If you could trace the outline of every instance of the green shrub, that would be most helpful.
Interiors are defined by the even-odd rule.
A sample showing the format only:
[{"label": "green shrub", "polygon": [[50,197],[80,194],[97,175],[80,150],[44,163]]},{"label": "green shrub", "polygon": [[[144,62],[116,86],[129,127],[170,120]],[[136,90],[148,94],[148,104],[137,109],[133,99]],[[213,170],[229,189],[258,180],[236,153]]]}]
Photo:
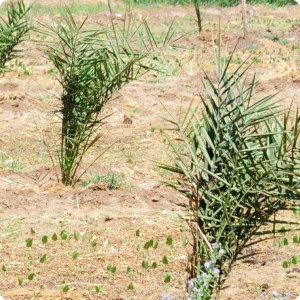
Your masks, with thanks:
[{"label": "green shrub", "polygon": [[[153,69],[153,63],[143,60],[156,50],[158,53],[158,46],[146,22],[138,24],[129,21],[122,29],[115,25],[111,28],[91,29],[85,29],[86,18],[80,25],[76,23],[70,11],[67,7],[62,16],[63,20],[54,26],[46,26],[47,33],[52,40],[47,47],[47,54],[57,70],[60,84],[62,88],[61,100],[62,106],[60,111],[62,120],[61,137],[61,147],[59,153],[59,160],[62,176],[62,182],[66,185],[73,185],[80,179],[87,169],[78,174],[84,156],[90,148],[98,142],[101,136],[98,131],[105,121],[106,116],[102,115],[104,106],[111,100],[114,93],[126,84],[145,74],[148,70]],[[167,44],[173,36],[171,27],[163,41],[163,45]],[[100,153],[96,160],[104,153]],[[156,65],[158,62],[156,53]]]},{"label": "green shrub", "polygon": [[28,13],[32,6],[26,7],[23,0],[19,0],[15,6],[12,2],[8,4],[7,9],[7,18],[5,19],[1,18],[0,27],[0,72],[4,71],[6,63],[15,58],[18,52],[20,51],[15,48],[24,40],[25,35],[30,31],[31,27],[28,18]]},{"label": "green shrub", "polygon": [[201,97],[203,109],[199,111],[190,108],[183,122],[177,124],[179,144],[170,141],[175,161],[175,165],[163,165],[161,167],[179,175],[178,179],[167,182],[187,198],[185,206],[189,215],[188,220],[194,240],[193,245],[194,252],[191,261],[190,278],[196,279],[206,270],[204,262],[211,261],[214,245],[222,247],[225,255],[215,263],[220,272],[219,281],[214,277],[207,287],[209,296],[217,284],[221,284],[228,274],[238,255],[261,226],[267,223],[276,212],[287,207],[293,199],[299,199],[299,171],[300,167],[299,138],[300,131],[298,110],[292,118],[290,109],[282,113],[282,108],[272,101],[272,95],[255,101],[253,97],[256,84],[255,78],[246,86],[244,80],[248,73],[248,66],[243,63],[233,72],[229,73],[231,59],[219,72],[217,85],[206,74],[203,83],[206,95]]}]

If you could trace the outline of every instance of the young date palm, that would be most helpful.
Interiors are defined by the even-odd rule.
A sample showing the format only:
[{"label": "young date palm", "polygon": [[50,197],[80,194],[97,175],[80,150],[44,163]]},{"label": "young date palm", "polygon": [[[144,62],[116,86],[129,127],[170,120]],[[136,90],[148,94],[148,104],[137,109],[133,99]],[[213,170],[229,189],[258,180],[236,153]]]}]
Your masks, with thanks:
[{"label": "young date palm", "polygon": [[[132,21],[121,29],[113,24],[112,28],[104,28],[99,30],[85,29],[86,18],[80,25],[76,23],[68,8],[62,13],[63,21],[55,26],[47,27],[49,36],[55,41],[48,46],[47,54],[59,73],[59,79],[62,89],[61,100],[62,104],[61,113],[62,122],[61,137],[61,146],[59,157],[62,175],[62,182],[66,185],[74,185],[79,179],[83,173],[78,176],[78,171],[85,153],[98,141],[100,135],[94,134],[103,123],[102,111],[104,106],[111,100],[113,94],[123,86],[141,76],[151,68],[151,63],[148,67],[141,62],[158,47],[146,22],[136,26]],[[172,36],[171,29],[167,34],[164,44],[168,42]]]},{"label": "young date palm", "polygon": [[31,25],[28,19],[28,13],[32,6],[26,7],[23,0],[18,0],[17,4],[9,3],[7,7],[7,19],[1,18],[0,25],[0,72],[4,71],[6,63],[16,57],[16,55],[19,51],[16,47],[23,41],[25,36],[31,29]]},{"label": "young date palm", "polygon": [[167,182],[187,198],[185,206],[190,215],[189,222],[193,238],[193,254],[191,264],[190,275],[194,287],[200,288],[215,245],[222,248],[225,254],[217,261],[213,262],[219,275],[211,278],[207,291],[206,298],[191,292],[193,299],[209,299],[217,283],[221,284],[238,255],[261,226],[267,222],[273,214],[289,205],[293,199],[299,199],[300,180],[299,175],[300,163],[299,140],[300,128],[298,111],[292,119],[290,110],[283,114],[270,95],[254,102],[253,93],[256,83],[255,77],[247,86],[242,79],[248,72],[248,67],[243,64],[230,74],[228,70],[230,62],[220,71],[217,85],[206,74],[203,83],[207,95],[201,97],[203,109],[199,111],[190,109],[183,123],[176,124],[181,141],[179,145],[170,141],[175,161],[175,165],[161,165],[166,169],[179,175],[178,180]]}]

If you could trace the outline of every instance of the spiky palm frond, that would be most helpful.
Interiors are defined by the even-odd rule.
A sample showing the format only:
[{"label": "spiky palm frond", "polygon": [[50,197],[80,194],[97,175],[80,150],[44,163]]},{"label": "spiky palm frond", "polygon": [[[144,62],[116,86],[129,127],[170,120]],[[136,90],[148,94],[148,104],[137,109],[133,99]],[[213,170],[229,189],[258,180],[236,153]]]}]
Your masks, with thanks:
[{"label": "spiky palm frond", "polygon": [[32,27],[29,21],[28,17],[28,13],[33,5],[26,7],[23,0],[18,0],[16,5],[12,3],[8,4],[7,11],[7,19],[1,18],[0,25],[0,71],[3,72],[5,68],[6,63],[11,60],[14,59],[19,51],[16,47],[24,40],[25,35],[29,32]]},{"label": "spiky palm frond", "polygon": [[[99,138],[95,133],[103,120],[100,116],[104,107],[111,99],[114,93],[127,83],[133,81],[152,69],[151,58],[148,62],[143,59],[158,51],[158,46],[149,27],[145,21],[138,25],[130,21],[128,26],[121,28],[113,24],[112,28],[103,28],[99,30],[85,29],[85,19],[81,24],[77,24],[68,8],[62,12],[63,22],[46,28],[49,36],[54,39],[54,43],[49,44],[47,52],[48,56],[58,70],[60,83],[63,90],[61,99],[62,103],[62,123],[60,161],[62,173],[62,182],[67,185],[73,185],[81,177],[77,173],[85,153]],[[169,30],[163,44],[168,43],[173,36]]]},{"label": "spiky palm frond", "polygon": [[[219,243],[226,251],[227,256],[219,263],[224,276],[228,273],[232,264],[251,237],[275,212],[286,207],[289,199],[299,199],[300,178],[299,125],[300,119],[297,111],[292,120],[290,110],[285,112],[274,102],[271,95],[255,101],[253,95],[256,82],[255,77],[247,86],[243,82],[243,78],[248,72],[248,65],[229,73],[229,62],[223,69],[216,85],[206,74],[203,83],[206,93],[201,99],[203,108],[201,112],[189,109],[188,130],[184,124],[177,124],[182,141],[179,146],[170,140],[175,158],[175,164],[160,166],[180,175],[178,180],[167,182],[189,199],[185,206],[191,214],[191,226],[195,242],[194,249],[198,249],[192,262],[191,278],[196,276],[196,267],[201,260],[208,259],[210,246],[206,243]],[[204,235],[205,239],[199,235],[198,229]]]}]

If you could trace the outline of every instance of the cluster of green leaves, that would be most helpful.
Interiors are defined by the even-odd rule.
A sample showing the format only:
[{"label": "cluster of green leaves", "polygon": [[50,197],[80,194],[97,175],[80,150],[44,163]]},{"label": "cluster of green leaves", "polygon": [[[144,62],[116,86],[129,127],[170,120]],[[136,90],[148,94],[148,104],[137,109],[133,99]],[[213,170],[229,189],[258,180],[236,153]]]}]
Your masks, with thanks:
[{"label": "cluster of green leaves", "polygon": [[292,265],[297,265],[298,263],[298,256],[296,255],[292,255],[289,259],[284,261],[282,264],[283,267],[286,268],[291,268]]},{"label": "cluster of green leaves", "polygon": [[[148,5],[158,4],[179,5],[193,5],[195,1],[196,0],[123,0],[127,3],[137,4]],[[229,7],[238,5],[240,2],[237,0],[205,0],[200,2],[200,4],[206,6],[214,6]],[[281,6],[293,4],[293,2],[289,0],[247,0],[247,3],[252,4],[270,4],[276,6]]]},{"label": "cluster of green leaves", "polygon": [[30,75],[30,73],[28,69],[28,67],[25,63],[21,62],[23,61],[15,60],[15,65],[16,67],[21,69],[24,76],[25,74],[26,76]]},{"label": "cluster of green leaves", "polygon": [[[169,264],[169,259],[167,255],[163,256],[160,262],[155,260],[153,260],[153,251],[156,251],[159,247],[159,242],[154,240],[153,238],[147,240],[141,245],[139,242],[137,245],[137,250],[139,251],[143,251],[143,259],[141,263],[141,266],[145,273],[148,270],[154,270],[158,268],[160,266],[163,268],[168,266]],[[165,284],[169,284],[171,282],[172,276],[170,273],[166,272],[163,279]],[[173,237],[169,235],[166,239],[165,241],[166,245],[168,245],[171,249],[173,246]],[[140,236],[140,230],[137,230],[135,235],[138,239]]]},{"label": "cluster of green leaves", "polygon": [[[30,234],[25,240],[24,247],[26,247],[26,253],[23,258],[26,260],[27,269],[22,272],[23,275],[17,277],[19,285],[24,285],[33,281],[41,287],[39,288],[44,288],[43,274],[40,270],[41,267],[53,264],[57,259],[61,260],[61,253],[64,257],[64,261],[68,257],[75,263],[79,258],[83,259],[86,254],[90,255],[92,250],[96,256],[98,244],[96,235],[91,235],[77,231],[71,232],[62,228],[60,232],[56,232],[39,236],[35,230],[31,227]],[[170,234],[163,240],[155,240],[152,238],[142,237],[140,230],[136,230],[135,234],[136,242],[136,249],[140,254],[140,268],[133,268],[129,264],[125,270],[114,263],[108,261],[105,268],[105,272],[107,272],[109,282],[113,282],[117,274],[125,273],[129,281],[127,288],[130,292],[135,289],[134,284],[135,280],[133,274],[139,274],[138,279],[142,275],[146,276],[147,272],[152,272],[156,270],[165,270],[163,277],[161,279],[167,287],[170,283],[173,277],[169,266],[171,263],[168,254],[173,252],[174,246],[173,238]],[[70,290],[73,283],[68,282],[63,275],[59,278],[57,282],[62,292],[66,293]],[[98,293],[103,292],[103,286],[99,283],[86,283],[82,282],[83,286],[87,286],[89,292]],[[2,262],[1,270],[4,277],[7,272],[11,272],[14,266],[8,262]],[[165,254],[161,256],[160,260],[153,259],[158,255],[154,252],[162,247],[166,247]],[[72,272],[80,272],[83,270],[74,268]],[[84,243],[85,252],[81,249]]]},{"label": "cluster of green leaves", "polygon": [[[299,261],[299,259],[298,255],[294,254],[295,255],[292,255],[287,259],[282,262],[282,266],[283,268],[291,270],[291,267],[297,265]],[[280,248],[289,246],[290,244],[290,240],[288,237],[284,237],[281,241],[280,239],[279,242],[274,242],[274,245],[278,245]],[[298,234],[294,235],[292,239],[292,243],[295,245],[300,245],[300,235],[296,235]]]},{"label": "cluster of green leaves", "polygon": [[[30,269],[29,273],[27,277],[21,276],[18,277],[18,281],[19,285],[23,285],[26,281],[24,280],[33,281],[36,276],[36,273],[34,269],[37,264],[45,264],[47,261],[47,255],[45,247],[51,240],[53,243],[60,242],[62,246],[64,241],[65,242],[71,238],[68,232],[63,229],[60,234],[54,233],[51,238],[46,235],[42,236],[40,240],[36,241],[35,237],[36,231],[31,227],[31,237],[28,237],[25,241],[27,252],[26,256],[29,262]],[[45,252],[40,254],[37,260],[33,254],[33,247],[34,243],[38,243],[38,244],[42,245]],[[62,290],[66,293],[69,289],[68,285],[63,280],[62,285]],[[76,250],[71,253],[73,259],[77,259],[79,254]],[[77,242],[81,236],[78,232],[74,232],[74,238]],[[2,268],[3,273],[8,271],[7,265],[3,264]]]},{"label": "cluster of green leaves", "polygon": [[123,182],[123,177],[120,175],[116,175],[112,173],[104,175],[102,175],[96,174],[93,178],[85,180],[81,183],[82,186],[87,188],[96,184],[104,184],[109,190],[113,190],[117,189],[121,187]]},{"label": "cluster of green leaves", "polygon": [[0,72],[4,72],[6,63],[14,59],[19,51],[16,47],[23,41],[25,36],[32,28],[28,18],[28,13],[31,8],[31,6],[26,7],[23,0],[18,0],[17,4],[9,3],[7,7],[7,19],[1,18],[0,27]]},{"label": "cluster of green leaves", "polygon": [[[27,249],[25,257],[28,261],[29,270],[27,276],[18,276],[18,281],[19,285],[23,285],[27,281],[29,282],[37,279],[42,289],[44,286],[43,281],[39,271],[37,271],[38,265],[45,264],[53,262],[58,255],[57,252],[57,245],[54,245],[59,243],[63,252],[64,246],[65,246],[72,241],[76,243],[81,239],[85,242],[84,237],[80,232],[76,231],[72,233],[64,229],[57,233],[56,232],[51,235],[44,235],[41,237],[37,237],[36,232],[32,227],[31,230],[31,235],[25,241],[26,249]],[[70,290],[70,283],[66,282],[65,280],[61,280],[59,284],[63,292],[66,293]],[[93,291],[99,294],[102,290],[102,286],[93,284],[91,286],[87,285],[91,293]],[[74,249],[69,254],[73,261],[76,261],[81,254],[78,250]],[[9,264],[3,264],[1,269],[4,274],[12,269]],[[95,248],[97,244],[96,240],[92,239],[88,239],[89,245],[91,248]],[[37,248],[40,253],[36,255]]]},{"label": "cluster of green leaves", "polygon": [[185,206],[190,215],[189,221],[194,240],[194,253],[191,263],[191,278],[195,277],[196,269],[202,262],[210,259],[209,255],[212,243],[220,244],[227,254],[219,263],[222,270],[221,274],[226,277],[238,255],[258,229],[268,221],[278,210],[287,208],[294,199],[299,199],[300,177],[299,179],[300,159],[299,146],[300,120],[297,110],[293,117],[291,110],[283,111],[273,100],[271,95],[258,100],[253,98],[256,82],[255,75],[249,84],[245,84],[244,78],[248,73],[250,64],[243,63],[235,70],[229,73],[230,61],[222,67],[219,60],[218,80],[216,85],[206,74],[203,83],[206,96],[201,96],[203,109],[193,109],[191,105],[183,121],[178,123],[175,118],[169,120],[175,125],[179,135],[176,143],[170,140],[170,144],[173,150],[175,165],[160,165],[165,169],[177,174],[179,179],[166,182],[186,197],[187,201]]}]

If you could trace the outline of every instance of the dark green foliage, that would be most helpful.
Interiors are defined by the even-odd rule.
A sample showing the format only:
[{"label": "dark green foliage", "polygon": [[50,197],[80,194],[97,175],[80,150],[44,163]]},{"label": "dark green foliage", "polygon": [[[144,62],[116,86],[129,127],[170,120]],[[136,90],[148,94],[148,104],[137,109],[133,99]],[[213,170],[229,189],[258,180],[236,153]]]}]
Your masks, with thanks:
[{"label": "dark green foliage", "polygon": [[32,239],[29,238],[27,239],[26,240],[26,247],[31,248],[32,247],[33,239],[31,238]]},{"label": "dark green foliage", "polygon": [[4,71],[6,63],[15,58],[19,51],[16,47],[23,41],[25,36],[31,28],[31,26],[28,20],[28,13],[32,6],[26,7],[23,0],[18,0],[17,4],[9,3],[7,7],[7,18],[1,18],[0,27],[0,72]]},{"label": "dark green foliage", "polygon": [[164,283],[167,283],[165,284],[170,283],[171,279],[171,275],[170,274],[166,274],[164,277]]},{"label": "dark green foliage", "polygon": [[39,259],[40,263],[44,263],[46,259],[47,255],[46,254],[42,254],[44,255],[41,255]]}]

